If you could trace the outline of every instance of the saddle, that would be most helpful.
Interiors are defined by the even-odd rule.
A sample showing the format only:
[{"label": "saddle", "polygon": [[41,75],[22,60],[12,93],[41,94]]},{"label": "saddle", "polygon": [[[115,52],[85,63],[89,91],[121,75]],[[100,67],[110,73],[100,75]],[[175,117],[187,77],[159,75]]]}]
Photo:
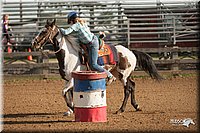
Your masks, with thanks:
[{"label": "saddle", "polygon": [[[105,44],[103,39],[102,39],[98,42],[100,42],[100,48],[98,52],[98,58],[97,62],[100,66],[104,66],[105,69],[110,70],[111,70],[113,66],[117,66],[120,68],[118,69],[124,70],[131,66],[131,65],[128,61],[127,57],[122,54],[123,53],[118,53],[117,49],[112,45],[106,44]],[[87,47],[85,45],[81,44],[81,52],[79,52],[79,54],[80,60],[82,65],[86,65],[87,69],[90,70],[91,70],[89,66],[89,62],[88,53]]]},{"label": "saddle", "polygon": [[[116,48],[112,45],[105,44],[104,42],[105,41],[101,39],[99,42],[100,42],[100,47],[98,53],[98,58],[97,62],[100,66],[113,65],[117,65],[119,61],[119,60]],[[82,65],[86,65],[89,71],[90,70],[91,70],[88,64],[89,64],[88,51],[86,46],[82,44],[80,45],[82,49],[81,50],[79,53],[80,60]]]}]

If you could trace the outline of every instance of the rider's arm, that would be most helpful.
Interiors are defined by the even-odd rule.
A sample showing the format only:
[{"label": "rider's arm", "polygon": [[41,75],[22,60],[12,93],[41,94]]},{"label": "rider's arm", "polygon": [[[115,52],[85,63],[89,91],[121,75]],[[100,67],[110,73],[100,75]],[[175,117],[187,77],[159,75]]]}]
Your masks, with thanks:
[{"label": "rider's arm", "polygon": [[60,30],[63,35],[68,35],[73,32],[73,29],[70,27],[66,29],[62,28]]},{"label": "rider's arm", "polygon": [[61,31],[63,35],[68,35],[74,31],[78,31],[80,28],[80,23],[76,23],[74,24],[68,28],[66,29],[61,28],[60,31]]}]

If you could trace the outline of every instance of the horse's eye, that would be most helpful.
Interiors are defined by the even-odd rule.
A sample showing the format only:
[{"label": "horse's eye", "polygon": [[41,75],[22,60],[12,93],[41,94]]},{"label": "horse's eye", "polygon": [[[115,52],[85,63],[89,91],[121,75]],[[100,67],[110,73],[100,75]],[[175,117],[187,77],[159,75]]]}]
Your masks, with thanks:
[{"label": "horse's eye", "polygon": [[48,32],[45,30],[41,32],[46,33]]}]

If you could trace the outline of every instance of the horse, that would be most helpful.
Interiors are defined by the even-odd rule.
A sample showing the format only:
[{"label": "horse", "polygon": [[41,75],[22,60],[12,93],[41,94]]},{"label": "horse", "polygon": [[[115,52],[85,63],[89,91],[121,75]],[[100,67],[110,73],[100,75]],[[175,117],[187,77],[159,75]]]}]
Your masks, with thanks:
[{"label": "horse", "polygon": [[182,123],[183,126],[189,127],[190,124],[195,125],[194,121],[190,118],[187,118],[183,120]]},{"label": "horse", "polygon": [[[70,115],[74,112],[73,97],[73,79],[71,73],[74,71],[83,71],[88,70],[86,66],[81,64],[79,56],[80,49],[81,49],[79,44],[76,38],[70,35],[64,36],[60,31],[59,27],[55,24],[56,20],[51,21],[47,21],[45,25],[38,34],[32,41],[32,47],[36,49],[41,49],[47,43],[52,43],[56,57],[58,61],[59,69],[60,76],[66,81],[65,86],[62,91],[62,95],[67,103],[68,111],[64,115]],[[129,64],[125,69],[120,69],[119,65],[111,66],[109,68],[110,72],[114,74],[117,78],[117,79],[121,81],[124,87],[124,98],[121,106],[116,112],[116,114],[124,112],[130,93],[131,95],[131,103],[136,111],[141,111],[141,109],[137,103],[135,99],[135,83],[131,77],[132,74],[137,64],[140,68],[149,74],[152,79],[159,81],[163,79],[161,75],[159,74],[157,69],[151,57],[146,53],[135,50],[132,51],[125,47],[121,45],[117,45],[113,47],[115,47],[118,53],[122,54],[122,57],[126,58]]]}]

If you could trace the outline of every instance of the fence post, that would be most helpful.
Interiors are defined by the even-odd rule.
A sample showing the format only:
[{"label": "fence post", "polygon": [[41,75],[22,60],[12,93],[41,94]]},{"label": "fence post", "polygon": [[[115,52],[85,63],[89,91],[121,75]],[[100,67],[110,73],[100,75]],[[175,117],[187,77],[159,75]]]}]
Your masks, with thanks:
[{"label": "fence post", "polygon": [[[92,21],[90,21],[90,25],[94,25],[94,21],[93,21],[94,19],[95,21],[94,10],[95,9],[94,6],[92,6],[92,8],[88,11],[90,11],[89,16],[90,14],[90,20],[93,20]],[[90,26],[93,31],[94,27],[95,26]]]},{"label": "fence post", "polygon": [[178,47],[176,43],[176,18],[174,17],[172,18],[173,26],[173,47],[172,58],[174,61],[174,62],[171,67],[171,69],[176,71],[179,70],[179,65],[177,61],[178,59]]},{"label": "fence post", "polygon": [[176,18],[174,17],[172,18],[173,26],[173,45],[176,45]]},{"label": "fence post", "polygon": [[[123,28],[122,24],[123,22],[122,17],[123,19],[122,14],[123,13],[122,10],[121,2],[119,2],[118,7],[117,11],[118,9],[118,20],[119,18],[118,22],[119,26],[118,24],[118,28]],[[119,30],[119,32],[120,32],[120,31]]]},{"label": "fence post", "polygon": [[20,6],[19,4],[20,10],[20,21],[21,23],[23,19],[22,10],[22,0],[20,0]]},{"label": "fence post", "polygon": [[127,34],[128,38],[127,36],[128,42],[127,40],[128,44],[128,48],[130,49],[130,20],[128,18],[127,23]]},{"label": "fence post", "polygon": [[[44,63],[48,64],[49,62],[49,57],[48,59],[47,55],[45,55],[42,53],[41,55],[37,56],[37,63],[40,64],[44,64]],[[43,66],[41,70],[41,68],[37,68],[36,73],[41,74],[43,74],[45,77],[48,73],[49,69],[49,67],[44,66],[46,67]]]}]

